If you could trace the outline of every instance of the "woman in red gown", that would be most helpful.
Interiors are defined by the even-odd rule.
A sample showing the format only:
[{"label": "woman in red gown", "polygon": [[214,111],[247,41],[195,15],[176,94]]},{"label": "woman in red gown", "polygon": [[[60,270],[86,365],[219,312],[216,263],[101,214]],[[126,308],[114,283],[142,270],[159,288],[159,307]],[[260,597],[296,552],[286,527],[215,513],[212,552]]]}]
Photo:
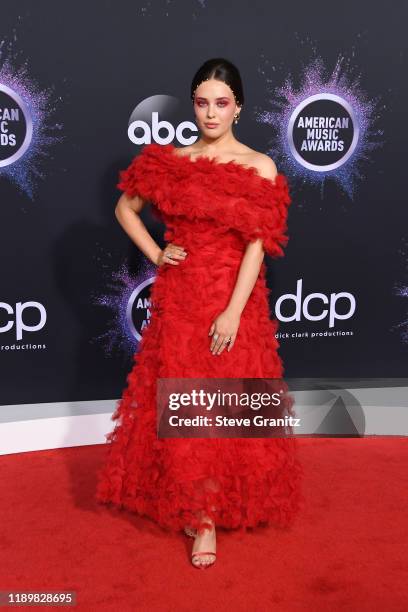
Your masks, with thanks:
[{"label": "woman in red gown", "polygon": [[[173,531],[183,530],[194,538],[192,560],[193,566],[205,568],[214,563],[216,554],[216,527],[247,529],[270,524],[280,527],[290,526],[303,503],[301,488],[302,469],[297,454],[296,438],[158,438],[156,426],[156,383],[158,378],[277,378],[283,376],[283,364],[277,352],[279,345],[275,337],[278,321],[269,317],[268,289],[265,278],[264,251],[273,257],[280,257],[287,242],[287,211],[291,200],[285,175],[277,173],[273,160],[236,140],[231,129],[238,120],[243,104],[242,82],[237,68],[222,57],[204,63],[193,78],[191,93],[200,138],[192,145],[182,148],[154,143],[144,146],[142,151],[120,175],[119,187],[123,192],[115,211],[119,222],[141,251],[159,267],[151,293],[151,319],[145,330],[121,399],[112,418],[117,426],[106,436],[108,443],[106,461],[98,473],[96,499],[151,518],[164,528]],[[166,247],[162,250],[153,240],[137,214],[146,201],[152,202],[155,214],[166,223]]]}]

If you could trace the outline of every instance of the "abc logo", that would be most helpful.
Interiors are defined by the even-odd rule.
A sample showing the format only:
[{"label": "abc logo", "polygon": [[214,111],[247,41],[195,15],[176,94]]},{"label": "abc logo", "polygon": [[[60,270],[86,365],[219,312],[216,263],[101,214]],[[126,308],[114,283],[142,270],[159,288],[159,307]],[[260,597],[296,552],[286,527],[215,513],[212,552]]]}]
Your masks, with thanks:
[{"label": "abc logo", "polygon": [[[176,139],[181,145],[189,145],[196,141],[198,137],[198,131],[197,127],[193,121],[184,120],[185,114],[177,98],[165,95],[156,95],[143,100],[133,111],[130,118],[128,128],[128,136],[132,143],[136,145],[142,145],[154,142],[163,145],[171,143]],[[167,119],[159,119],[164,116]]]}]

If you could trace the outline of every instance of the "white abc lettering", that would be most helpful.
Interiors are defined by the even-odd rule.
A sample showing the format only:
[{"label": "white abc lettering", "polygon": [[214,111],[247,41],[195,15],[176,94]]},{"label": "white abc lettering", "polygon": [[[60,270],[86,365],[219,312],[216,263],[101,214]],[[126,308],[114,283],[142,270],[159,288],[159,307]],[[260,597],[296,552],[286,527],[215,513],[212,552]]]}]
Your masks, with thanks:
[{"label": "white abc lettering", "polygon": [[[16,303],[15,314],[16,338],[18,340],[22,340],[22,331],[33,332],[43,328],[45,324],[47,317],[46,311],[44,307],[41,303],[33,301],[22,303]],[[23,321],[23,313],[26,308],[36,308],[40,314],[40,321],[35,325],[26,325]],[[0,302],[0,308],[3,308],[8,314],[12,315],[14,311],[11,305],[4,302]],[[12,329],[15,321],[8,321],[5,326],[0,327],[0,333],[4,333]]]},{"label": "white abc lettering", "polygon": [[[132,142],[137,145],[142,145],[150,142],[150,128],[147,122],[140,120],[136,120],[129,124],[128,131],[128,136],[131,141]],[[144,135],[141,137],[137,137],[135,134],[135,130],[141,127],[144,131]]]},{"label": "white abc lettering", "polygon": [[[164,145],[169,143],[174,140],[175,132],[173,125],[169,122],[164,120],[159,121],[158,111],[152,113],[152,140],[157,143]],[[160,129],[161,131],[167,130],[167,134],[165,137],[161,137],[159,133]]]},{"label": "white abc lettering", "polygon": [[[197,139],[198,131],[197,126],[193,123],[189,121],[182,121],[176,128],[176,137],[178,142],[183,145],[189,145],[194,143]],[[193,133],[189,137],[185,137],[183,133],[185,129]]]},{"label": "white abc lettering", "polygon": [[[128,137],[134,144],[139,145],[148,144],[153,141],[163,145],[173,142],[175,135],[179,143],[185,145],[190,144],[196,141],[197,137],[197,127],[193,122],[187,121],[181,122],[175,129],[170,122],[163,120],[159,121],[158,112],[152,112],[152,117],[151,130],[148,123],[142,120],[136,120],[131,123],[128,128]],[[143,135],[139,137],[134,132],[139,128],[143,129]],[[185,137],[183,133],[186,129],[193,133],[190,137]],[[167,130],[167,135],[163,137],[159,135],[160,130]]]},{"label": "white abc lettering", "polygon": [[[350,318],[354,314],[356,306],[356,301],[354,296],[350,292],[331,293],[329,298],[325,294],[317,292],[307,295],[302,304],[302,279],[297,280],[296,294],[285,294],[279,297],[275,306],[275,312],[278,319],[285,322],[295,321],[300,321],[302,313],[307,320],[315,321],[322,320],[329,315],[329,328],[333,327],[337,319],[342,320]],[[314,299],[321,300],[324,305],[329,305],[329,308],[323,308],[320,314],[315,315],[309,314],[309,302]],[[293,315],[286,316],[281,313],[281,305],[286,300],[293,300],[295,303],[295,310]],[[337,312],[336,307],[337,301],[342,298],[349,300],[349,308],[347,312],[342,315]]]}]

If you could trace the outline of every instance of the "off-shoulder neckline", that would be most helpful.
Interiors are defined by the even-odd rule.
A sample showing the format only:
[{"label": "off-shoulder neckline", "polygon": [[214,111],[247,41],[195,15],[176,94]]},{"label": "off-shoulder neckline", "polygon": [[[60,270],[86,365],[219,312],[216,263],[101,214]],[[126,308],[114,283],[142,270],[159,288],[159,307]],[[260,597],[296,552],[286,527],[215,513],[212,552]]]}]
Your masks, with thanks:
[{"label": "off-shoulder neckline", "polygon": [[216,161],[216,157],[212,158],[203,155],[197,156],[194,161],[189,155],[177,155],[174,151],[177,147],[172,143],[168,143],[164,145],[160,145],[157,143],[151,143],[150,147],[155,145],[163,151],[168,153],[173,160],[180,160],[188,164],[197,165],[201,164],[214,167],[224,167],[226,168],[231,167],[255,177],[266,185],[273,187],[277,187],[279,180],[286,180],[286,176],[278,172],[275,177],[274,181],[259,174],[258,169],[254,166],[250,166],[244,165],[234,160],[230,160],[225,162]]}]

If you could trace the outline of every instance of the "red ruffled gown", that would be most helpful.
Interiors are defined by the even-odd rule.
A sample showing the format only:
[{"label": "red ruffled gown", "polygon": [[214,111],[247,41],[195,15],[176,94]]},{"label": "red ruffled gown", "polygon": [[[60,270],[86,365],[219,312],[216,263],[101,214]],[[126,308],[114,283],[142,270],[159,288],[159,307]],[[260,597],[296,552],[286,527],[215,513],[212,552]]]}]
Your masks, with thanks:
[{"label": "red ruffled gown", "polygon": [[297,439],[291,438],[158,438],[156,427],[156,378],[277,378],[283,376],[282,362],[277,352],[279,344],[275,337],[278,321],[270,318],[264,261],[253,290],[242,314],[235,344],[229,353],[225,348],[220,355],[212,355],[209,349],[211,338],[208,334],[214,318],[227,307],[247,243],[261,236],[265,251],[273,257],[282,256],[287,240],[287,210],[291,201],[286,177],[279,173],[274,182],[259,175],[255,168],[245,167],[234,161],[222,163],[203,156],[195,160],[176,154],[174,144],[160,145],[153,143],[144,146],[142,151],[120,175],[119,188],[131,196],[139,195],[154,205],[153,211],[166,225],[165,240],[185,247],[188,256],[177,266],[166,264],[159,267],[151,292],[151,318],[146,327],[122,396],[112,417],[117,426],[105,436],[108,442],[105,461],[97,476],[96,500],[149,517],[166,529],[175,531],[189,525],[196,528],[204,524],[197,516],[201,509],[216,522],[216,526],[244,529],[269,524],[285,528],[291,524],[304,502],[301,486],[303,470],[297,455]]}]

